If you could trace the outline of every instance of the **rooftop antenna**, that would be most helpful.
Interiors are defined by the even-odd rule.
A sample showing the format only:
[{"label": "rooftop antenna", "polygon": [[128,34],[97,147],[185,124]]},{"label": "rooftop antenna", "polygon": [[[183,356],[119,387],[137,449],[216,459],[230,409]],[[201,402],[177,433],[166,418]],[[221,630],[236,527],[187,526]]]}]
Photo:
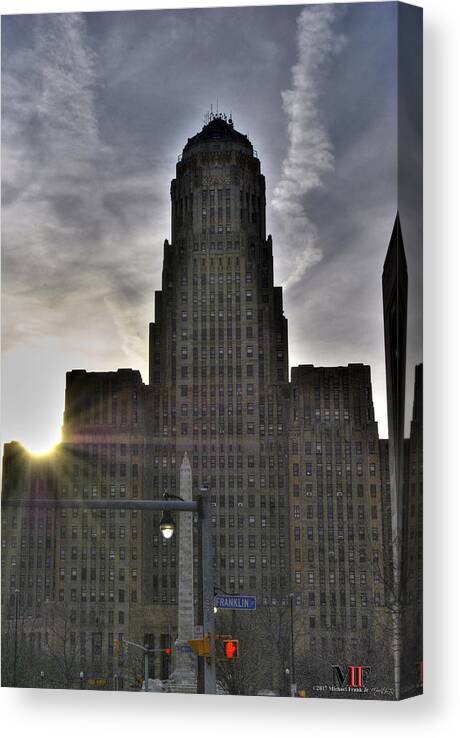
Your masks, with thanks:
[{"label": "rooftop antenna", "polygon": [[218,98],[217,96],[216,103],[216,112],[217,116],[219,114],[218,103]]}]

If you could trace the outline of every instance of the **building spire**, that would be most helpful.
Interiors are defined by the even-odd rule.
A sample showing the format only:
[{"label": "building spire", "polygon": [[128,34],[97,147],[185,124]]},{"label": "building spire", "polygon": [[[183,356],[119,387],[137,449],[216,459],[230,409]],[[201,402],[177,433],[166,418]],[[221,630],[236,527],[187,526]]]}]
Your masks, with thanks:
[{"label": "building spire", "polygon": [[205,126],[215,120],[221,120],[227,123],[233,128],[232,111],[229,115],[225,113],[218,111],[218,98],[216,112],[214,112],[212,103],[210,107],[210,110],[205,113],[203,117],[203,122]]}]

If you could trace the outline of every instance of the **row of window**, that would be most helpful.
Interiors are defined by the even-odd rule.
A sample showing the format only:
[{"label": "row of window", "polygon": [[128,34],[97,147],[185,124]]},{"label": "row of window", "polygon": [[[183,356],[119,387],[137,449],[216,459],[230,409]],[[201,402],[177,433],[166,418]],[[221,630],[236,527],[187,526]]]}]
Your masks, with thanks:
[{"label": "row of window", "polygon": [[[310,615],[308,619],[310,631],[316,628],[317,621],[315,615]],[[368,616],[361,616],[361,627],[364,631],[369,627]],[[337,627],[336,615],[331,615],[329,621],[332,628]],[[357,627],[357,622],[356,617],[350,619],[350,628],[355,631]],[[328,628],[328,622],[326,616],[321,618],[321,628]],[[310,641],[311,650],[316,650],[316,644],[312,645]],[[353,647],[357,648],[357,644]],[[322,652],[324,655],[324,650]],[[340,649],[341,651],[344,649]]]},{"label": "row of window", "polygon": [[[313,470],[313,464],[310,462],[306,462],[305,467],[305,476],[312,476]],[[363,476],[363,462],[355,462],[355,469],[358,476]],[[372,462],[368,467],[370,476],[375,478],[377,468],[376,464]],[[343,467],[341,462],[337,462],[335,466],[335,472],[336,476],[342,476]],[[300,464],[294,463],[292,466],[292,471],[294,476],[299,476],[300,472]],[[323,462],[318,461],[315,468],[316,474],[321,475],[323,472]],[[350,475],[352,471],[352,467],[351,463],[345,463],[345,474]],[[332,463],[325,463],[325,469],[327,474],[332,474]]]},{"label": "row of window", "polygon": [[[313,519],[314,515],[314,509],[312,505],[307,505],[306,509],[304,513],[307,519]],[[365,510],[363,505],[358,505],[357,510],[357,514],[358,520],[365,520]],[[301,518],[301,505],[293,505],[293,518]],[[352,505],[347,505],[347,516],[349,519],[353,517],[356,512]],[[378,515],[377,507],[374,504],[371,508],[371,515],[372,519],[377,519]],[[333,520],[334,513],[333,505],[328,505],[328,518]],[[339,520],[343,519],[343,507],[338,505],[337,508],[337,516]],[[316,511],[318,518],[322,519],[324,515],[322,507],[318,507]]]},{"label": "row of window", "polygon": [[[188,322],[190,316],[193,320],[198,321],[198,313],[193,311],[190,315],[188,310],[181,309],[177,312],[181,322]],[[233,320],[237,325],[241,320],[241,313],[238,309],[234,315],[228,312],[231,308],[227,308],[227,318],[231,318],[233,324]],[[254,312],[252,308],[247,308],[244,314],[247,321],[252,321],[254,318]],[[252,302],[253,294],[252,290],[246,290],[246,302]],[[211,322],[216,319],[216,310],[211,308],[209,315]],[[218,310],[217,315],[218,321],[221,323],[224,317],[223,311]],[[202,310],[201,315],[201,322],[203,323],[207,318],[207,313]],[[236,299],[236,303],[239,302],[237,294]]]},{"label": "row of window", "polygon": [[[180,433],[183,437],[189,434],[189,429],[196,435],[201,434],[205,435],[209,432],[213,435],[217,434],[217,430],[224,432],[224,426],[220,425],[218,430],[216,425],[211,422],[211,425],[204,424],[199,427],[197,423],[190,427],[188,423],[180,423]],[[227,426],[227,430],[229,434],[233,434],[235,429],[237,435],[242,435],[243,430],[242,425],[237,423],[234,428],[232,421],[228,419]],[[275,435],[274,424],[268,424],[266,431],[265,424],[260,424],[258,430],[259,435],[264,436],[267,431],[268,435]],[[247,422],[246,429],[247,434],[252,435],[256,434],[256,427],[254,422]],[[276,430],[277,435],[283,435],[283,423],[277,423]],[[169,435],[169,430],[167,426],[163,426],[163,435]],[[175,427],[170,431],[175,433]]]},{"label": "row of window", "polygon": [[[344,540],[344,526],[339,524],[336,526],[329,526],[327,530],[329,540],[331,541],[337,536],[338,540]],[[315,530],[311,525],[305,528],[305,534],[308,541],[313,541],[315,538]],[[365,541],[367,537],[366,534],[366,530],[364,526],[358,526],[358,537],[360,541]],[[349,541],[354,541],[354,527],[352,524],[348,524],[347,529],[347,536]],[[320,524],[316,530],[317,536],[320,541],[324,539],[325,528]],[[298,527],[294,527],[294,541],[301,541],[301,529]],[[379,534],[378,529],[373,527],[371,530],[372,541],[379,541]]]},{"label": "row of window", "polygon": [[[305,455],[309,456],[313,454],[320,455],[324,453],[328,456],[332,456],[333,449],[336,456],[342,456],[342,450],[346,456],[351,456],[352,448],[352,443],[345,443],[342,448],[342,442],[337,442],[333,445],[330,441],[324,444],[320,441],[315,442],[307,441],[304,444],[304,451]],[[354,441],[354,448],[356,455],[362,455],[363,451],[363,443],[360,441]],[[368,442],[368,452],[371,454],[376,453],[376,442],[372,440]],[[299,444],[297,441],[293,441],[291,445],[293,455],[299,455]]]},{"label": "row of window", "polygon": [[[221,361],[223,361],[226,353],[227,359],[232,359],[234,354],[232,346],[228,346],[225,353],[223,347],[219,347],[216,352],[216,347],[202,348],[201,353],[201,360],[206,361],[208,357],[208,351],[210,361],[214,361],[217,357]],[[254,358],[254,345],[248,345],[245,347],[237,346],[235,350],[235,355],[237,358],[242,356],[240,355],[245,352],[247,358]],[[188,345],[182,345],[180,352],[180,356],[182,360],[188,360]],[[194,360],[198,361],[198,349],[193,349],[194,356]]]},{"label": "row of window", "polygon": [[[220,262],[220,270],[217,274],[217,281],[215,272],[209,271],[209,286],[214,288],[214,285],[222,286],[225,284],[230,285],[234,282],[238,288],[241,284],[241,275],[239,269],[239,258],[236,258],[236,271],[227,271],[225,274],[222,270],[222,265]],[[199,285],[202,290],[206,290],[208,282],[206,267],[204,271],[201,275],[201,280],[198,279],[198,275],[194,272],[192,279],[192,283],[194,291]],[[253,283],[253,272],[246,271],[244,280],[247,285]],[[181,273],[179,282],[181,287],[187,287],[187,274]],[[171,278],[168,282],[168,289],[173,288],[173,282]],[[211,270],[213,267],[213,260],[211,260]],[[231,267],[231,259],[229,259],[230,265]]]},{"label": "row of window", "polygon": [[[117,557],[117,549],[114,547],[99,546],[91,546],[89,549],[85,548],[81,548],[80,553],[80,558],[83,562],[88,559],[94,560],[99,559],[100,561],[111,560],[115,560]],[[70,559],[75,560],[78,556],[78,550],[74,551],[72,547],[69,552],[67,552],[65,547],[61,547],[59,556],[60,560],[66,560],[68,557],[68,553],[70,554]],[[121,560],[125,560],[127,554],[126,547],[120,546],[118,549],[118,558]],[[138,558],[137,553],[137,549],[134,545],[130,551],[130,557],[134,560]],[[134,538],[138,537],[136,530]]]},{"label": "row of window", "polygon": [[[327,484],[326,486],[327,496],[331,498],[334,494],[339,498],[344,497],[344,488],[342,482],[336,482],[333,484],[329,475]],[[316,480],[316,488],[318,498],[322,498],[324,489],[323,480]],[[347,498],[353,497],[353,486],[351,481],[346,483],[345,488],[345,494]],[[306,484],[304,488],[306,497],[313,497],[313,484]],[[356,491],[357,497],[364,497],[364,486],[361,484],[356,484]],[[294,483],[292,487],[294,497],[300,497],[300,485]],[[377,497],[377,486],[372,483],[369,487],[371,497]]]},{"label": "row of window", "polygon": [[[240,251],[240,242],[238,238],[237,240],[215,241],[210,241],[208,244],[206,241],[202,241],[200,245],[197,241],[193,243],[193,249],[195,252],[200,251],[203,253],[209,251],[211,252],[216,251],[231,250]],[[225,229],[225,233],[231,233],[231,226],[228,222]],[[223,226],[218,224],[217,233],[224,233]],[[212,234],[217,232],[210,228],[208,233]],[[206,229],[203,233],[207,233]]]}]

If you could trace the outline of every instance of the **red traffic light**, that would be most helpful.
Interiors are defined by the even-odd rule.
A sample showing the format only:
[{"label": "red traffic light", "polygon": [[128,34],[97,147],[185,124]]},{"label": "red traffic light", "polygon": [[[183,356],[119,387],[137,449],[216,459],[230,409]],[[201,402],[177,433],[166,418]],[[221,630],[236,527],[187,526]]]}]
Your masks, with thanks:
[{"label": "red traffic light", "polygon": [[170,647],[166,647],[164,650],[165,655],[171,655],[171,649]]},{"label": "red traffic light", "polygon": [[225,657],[229,660],[235,660],[238,656],[238,640],[230,640],[224,642],[224,647]]}]

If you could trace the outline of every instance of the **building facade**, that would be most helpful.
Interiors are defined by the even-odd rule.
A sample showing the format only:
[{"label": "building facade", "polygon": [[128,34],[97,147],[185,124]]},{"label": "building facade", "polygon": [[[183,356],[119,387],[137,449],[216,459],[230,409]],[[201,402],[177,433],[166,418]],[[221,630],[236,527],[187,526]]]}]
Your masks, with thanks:
[{"label": "building facade", "polygon": [[[378,430],[373,408],[370,367],[356,364],[345,367],[326,367],[300,366],[292,370],[289,434],[289,480],[291,527],[291,580],[297,603],[296,628],[299,669],[306,679],[312,661],[316,663],[316,682],[320,681],[318,671],[327,677],[330,663],[353,663],[364,658],[370,661],[375,642],[379,637],[380,612],[384,604],[382,518],[382,505]],[[318,667],[318,660],[323,661],[323,668]]]},{"label": "building facade", "polygon": [[[289,657],[289,627],[295,642],[294,664],[300,686],[309,684],[311,672],[330,667],[331,659],[345,661],[367,657],[380,632],[384,595],[384,551],[386,486],[381,478],[382,452],[373,410],[370,368],[359,364],[337,367],[298,366],[288,377],[288,343],[281,288],[274,285],[272,242],[265,229],[265,182],[256,152],[247,137],[236,131],[230,118],[212,115],[201,132],[186,142],[171,185],[171,242],[165,241],[161,291],[156,291],[154,319],[150,326],[149,383],[144,385],[139,372],[128,369],[102,373],[72,370],[67,376],[62,443],[47,459],[33,459],[17,442],[5,446],[3,469],[2,609],[4,631],[20,631],[21,652],[32,654],[28,668],[8,646],[3,654],[3,669],[10,683],[27,683],[45,669],[51,685],[79,686],[80,673],[87,685],[135,688],[142,673],[142,654],[134,648],[120,649],[118,643],[129,640],[161,649],[173,643],[177,634],[178,536],[166,542],[159,533],[159,515],[131,510],[86,510],[85,499],[110,500],[153,499],[179,494],[179,470],[185,452],[191,462],[193,495],[205,489],[211,500],[216,591],[257,595],[258,615],[251,623],[234,615],[229,624],[235,634],[247,632],[272,643],[265,671],[246,689],[283,688],[283,676]],[[72,510],[14,507],[14,500],[39,497],[81,500]],[[160,650],[151,658],[150,676],[167,679],[175,663]],[[195,581],[197,585],[198,551],[194,549]],[[219,613],[216,629],[229,625]]]},{"label": "building facade", "polygon": [[[154,460],[148,471],[154,496],[177,487],[177,461],[187,452],[192,463],[194,490],[207,486],[215,514],[216,583],[227,592],[252,590],[265,601],[277,600],[288,591],[288,519],[285,462],[287,450],[284,410],[288,387],[287,322],[283,315],[281,288],[274,287],[272,244],[265,232],[265,183],[256,154],[247,137],[235,131],[231,120],[215,117],[185,145],[171,188],[172,243],[165,242],[162,290],[155,295],[155,321],[150,327],[150,375],[149,402],[152,409],[152,439],[163,448],[161,470]],[[277,559],[270,572],[262,570],[262,555]]]}]

